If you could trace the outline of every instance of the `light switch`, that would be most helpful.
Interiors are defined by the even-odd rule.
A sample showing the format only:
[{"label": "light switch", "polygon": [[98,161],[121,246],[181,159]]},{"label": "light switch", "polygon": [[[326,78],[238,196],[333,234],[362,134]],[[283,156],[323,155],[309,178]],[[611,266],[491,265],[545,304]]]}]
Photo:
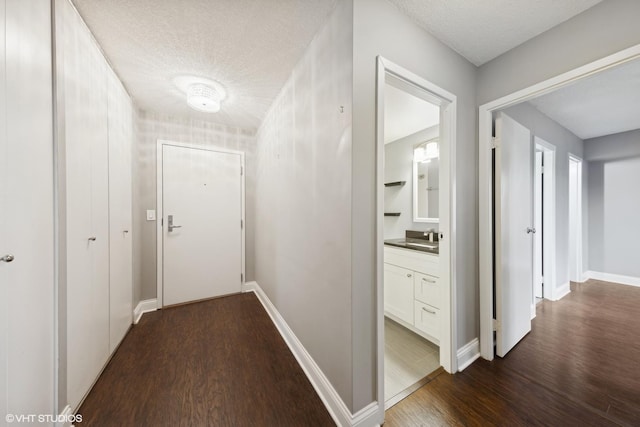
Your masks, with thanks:
[{"label": "light switch", "polygon": [[147,221],[155,221],[156,219],[156,214],[155,210],[148,210],[147,209],[146,214]]}]

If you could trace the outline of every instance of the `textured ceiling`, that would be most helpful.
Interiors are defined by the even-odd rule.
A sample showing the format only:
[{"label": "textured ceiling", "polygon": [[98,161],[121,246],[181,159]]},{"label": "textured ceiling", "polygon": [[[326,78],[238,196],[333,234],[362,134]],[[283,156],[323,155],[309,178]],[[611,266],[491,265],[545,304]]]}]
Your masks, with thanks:
[{"label": "textured ceiling", "polygon": [[473,63],[479,66],[565,21],[600,2],[602,0],[389,0],[401,10],[411,17],[422,27]]},{"label": "textured ceiling", "polygon": [[600,73],[530,101],[537,109],[569,130],[582,139],[587,139],[631,130],[640,129],[640,60],[635,60]]},{"label": "textured ceiling", "polygon": [[422,99],[408,93],[387,83],[385,87],[384,100],[385,105],[384,112],[384,138],[385,144],[392,142],[438,124],[439,120],[440,108]]},{"label": "textured ceiling", "polygon": [[[180,116],[189,116],[244,128],[257,128],[269,107],[314,36],[334,8],[338,0],[216,0],[72,0],[140,109]],[[216,80],[226,88],[228,95],[221,112],[213,114],[199,113],[187,108],[185,96],[173,83],[173,79],[182,75],[190,75]]]}]

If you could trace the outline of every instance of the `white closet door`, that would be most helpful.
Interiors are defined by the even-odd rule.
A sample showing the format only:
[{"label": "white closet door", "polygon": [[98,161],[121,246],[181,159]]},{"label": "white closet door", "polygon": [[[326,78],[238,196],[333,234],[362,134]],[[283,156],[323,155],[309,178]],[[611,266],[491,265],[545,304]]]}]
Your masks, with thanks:
[{"label": "white closet door", "polygon": [[132,322],[132,186],[131,171],[132,127],[132,108],[130,99],[113,71],[108,68],[108,128],[109,150],[109,212],[110,234],[110,296],[109,300],[110,310],[110,353],[112,353],[123,338]]},{"label": "white closet door", "polygon": [[11,425],[7,414],[55,414],[54,401],[54,238],[53,149],[51,55],[51,23],[49,3],[19,0],[0,0],[0,256],[13,255],[15,259],[5,258],[0,263],[0,417],[2,425]]},{"label": "white closet door", "polygon": [[64,27],[64,73],[66,166],[67,272],[67,401],[74,409],[89,389],[109,356],[109,326],[108,205],[108,157],[106,111],[107,107],[105,69],[106,65],[80,18],[70,6],[65,3],[63,21]]}]

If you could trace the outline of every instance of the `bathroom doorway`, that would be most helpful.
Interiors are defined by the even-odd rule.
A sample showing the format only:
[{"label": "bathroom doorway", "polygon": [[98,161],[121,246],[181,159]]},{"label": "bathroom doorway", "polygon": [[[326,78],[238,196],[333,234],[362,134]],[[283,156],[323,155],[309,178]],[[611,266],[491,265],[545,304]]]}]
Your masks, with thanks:
[{"label": "bathroom doorway", "polygon": [[378,351],[378,400],[384,403],[387,410],[429,381],[435,373],[457,371],[457,361],[453,347],[453,293],[452,256],[454,239],[451,233],[453,169],[451,159],[455,137],[455,96],[383,58],[378,58],[377,112],[377,203]]}]

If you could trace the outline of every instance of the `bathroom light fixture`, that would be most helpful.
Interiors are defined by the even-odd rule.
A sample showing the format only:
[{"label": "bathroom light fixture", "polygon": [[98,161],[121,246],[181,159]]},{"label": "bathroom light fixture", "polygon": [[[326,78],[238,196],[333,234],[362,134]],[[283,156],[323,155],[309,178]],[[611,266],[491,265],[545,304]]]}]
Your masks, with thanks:
[{"label": "bathroom light fixture", "polygon": [[201,83],[194,83],[189,86],[187,92],[187,102],[190,107],[198,111],[209,113],[214,113],[219,111],[221,106],[220,102],[221,98],[220,94],[213,88]]}]

